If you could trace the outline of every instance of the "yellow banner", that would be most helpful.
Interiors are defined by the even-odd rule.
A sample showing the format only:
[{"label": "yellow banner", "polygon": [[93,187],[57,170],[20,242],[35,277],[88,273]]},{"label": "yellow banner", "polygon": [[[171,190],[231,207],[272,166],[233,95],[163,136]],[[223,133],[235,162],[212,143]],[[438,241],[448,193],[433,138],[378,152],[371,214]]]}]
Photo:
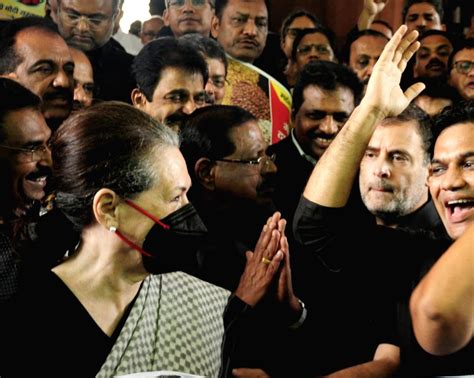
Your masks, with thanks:
[{"label": "yellow banner", "polygon": [[28,16],[38,16],[43,17],[45,14],[45,6],[46,0],[0,0],[0,19],[11,19],[20,18]]}]

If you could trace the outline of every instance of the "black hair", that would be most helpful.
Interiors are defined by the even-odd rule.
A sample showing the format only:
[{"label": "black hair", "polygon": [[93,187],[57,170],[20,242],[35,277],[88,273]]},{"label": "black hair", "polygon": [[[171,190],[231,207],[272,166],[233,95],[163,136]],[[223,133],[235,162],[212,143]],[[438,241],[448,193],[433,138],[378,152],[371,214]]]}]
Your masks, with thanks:
[{"label": "black hair", "polygon": [[222,158],[231,154],[236,150],[236,146],[232,141],[230,135],[231,130],[244,124],[245,123],[256,119],[251,113],[241,107],[228,105],[213,105],[206,107],[200,108],[195,111],[188,117],[180,135],[181,137],[181,151],[186,161],[187,166],[194,185],[195,181],[194,167],[196,163],[200,158],[205,157],[211,160]]},{"label": "black hair", "polygon": [[3,128],[3,122],[6,115],[10,112],[27,108],[32,108],[40,111],[41,99],[36,95],[16,81],[6,78],[0,78],[0,141],[4,141],[5,135]]},{"label": "black hair", "polygon": [[370,29],[367,29],[356,32],[358,33],[349,34],[341,53],[342,61],[349,64],[350,58],[350,50],[353,43],[360,38],[364,36],[371,36],[377,38],[381,38],[388,42],[389,40],[386,35],[377,31]]},{"label": "black hair", "polygon": [[[215,0],[215,15],[220,21],[224,10],[227,6],[229,1],[227,0]],[[270,12],[271,8],[271,6],[269,6],[269,0],[265,0],[264,2],[267,8],[267,11]]]},{"label": "black hair", "polygon": [[34,16],[29,17],[25,17],[12,20],[5,22],[5,23],[0,30],[0,75],[10,73],[15,71],[18,65],[22,63],[22,58],[17,53],[15,46],[17,34],[26,29],[37,29],[60,36],[55,24],[50,19]]},{"label": "black hair", "polygon": [[447,107],[440,113],[433,118],[433,142],[431,148],[431,154],[433,154],[435,144],[437,139],[442,132],[449,127],[459,123],[465,123],[469,122],[474,124],[474,100],[465,100],[456,102],[452,105]]},{"label": "black hair", "polygon": [[430,116],[422,109],[414,103],[410,103],[404,111],[398,115],[393,117],[387,117],[382,121],[382,125],[385,124],[414,121],[416,124],[416,129],[421,139],[422,144],[422,148],[424,152],[425,158],[424,157],[425,164],[429,164],[430,160],[430,147],[432,143],[433,134],[432,133],[432,120]]},{"label": "black hair", "polygon": [[102,188],[109,188],[123,198],[132,198],[137,194],[149,189],[152,185],[159,183],[159,178],[151,168],[156,152],[168,146],[178,146],[178,136],[171,129],[161,124],[145,113],[125,103],[109,101],[97,104],[74,113],[61,126],[52,137],[53,183],[56,195],[55,202],[56,206],[74,226],[75,231],[79,232],[93,220],[92,205],[94,195]]},{"label": "black hair", "polygon": [[468,38],[464,39],[460,39],[455,41],[453,48],[453,50],[449,58],[448,63],[448,69],[452,69],[453,65],[453,61],[456,54],[460,51],[466,49],[474,49],[474,38]]},{"label": "black hair", "polygon": [[445,31],[432,29],[429,29],[424,31],[419,35],[418,40],[420,42],[424,39],[431,36],[436,35],[438,35],[446,38],[451,44],[451,45],[455,45],[454,44],[455,39],[451,33]]},{"label": "black hair", "polygon": [[294,117],[298,112],[304,100],[303,91],[310,86],[318,86],[325,90],[335,90],[339,85],[350,89],[354,96],[354,104],[357,105],[359,103],[363,89],[363,84],[352,70],[346,66],[338,63],[318,60],[309,62],[303,69],[298,76],[292,95],[292,116]]},{"label": "black hair", "polygon": [[443,4],[442,0],[406,0],[402,11],[402,20],[405,24],[406,22],[406,17],[408,13],[409,8],[414,4],[421,3],[428,3],[432,5],[439,16],[441,21],[442,21],[444,17],[444,13]]},{"label": "black hair", "polygon": [[392,33],[393,35],[394,31],[393,28],[387,21],[379,19],[377,19],[373,21],[372,24],[380,24],[386,26]]},{"label": "black hair", "polygon": [[283,41],[286,36],[286,35],[291,24],[296,18],[305,17],[309,19],[313,22],[316,27],[318,26],[322,26],[322,25],[318,18],[312,13],[304,9],[296,9],[298,10],[294,10],[288,14],[286,18],[283,20],[280,32],[280,37],[282,41]]},{"label": "black hair", "polygon": [[293,43],[291,55],[293,61],[296,61],[297,50],[301,41],[306,35],[311,34],[319,33],[325,35],[333,51],[337,60],[339,56],[337,48],[336,40],[334,32],[330,29],[324,26],[319,26],[315,28],[308,28],[300,30],[297,34]]},{"label": "black hair", "polygon": [[182,39],[178,39],[174,37],[161,37],[146,44],[134,59],[132,66],[132,70],[138,89],[144,94],[148,101],[152,101],[153,94],[161,78],[161,74],[164,69],[169,67],[183,70],[188,73],[202,75],[204,85],[208,79],[208,72],[207,63],[199,52],[195,50],[191,44]]},{"label": "black hair", "polygon": [[203,36],[198,33],[189,33],[179,37],[187,42],[203,55],[205,59],[206,58],[212,59],[216,59],[222,62],[225,66],[225,71],[227,75],[228,62],[227,57],[225,51],[222,47],[217,41],[212,38]]}]

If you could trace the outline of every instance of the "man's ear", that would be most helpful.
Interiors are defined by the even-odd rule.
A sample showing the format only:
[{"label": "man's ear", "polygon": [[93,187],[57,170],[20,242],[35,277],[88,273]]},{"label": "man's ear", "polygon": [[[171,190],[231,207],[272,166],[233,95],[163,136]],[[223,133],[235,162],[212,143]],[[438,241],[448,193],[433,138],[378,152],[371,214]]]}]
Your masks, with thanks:
[{"label": "man's ear", "polygon": [[441,29],[439,30],[443,31],[446,31],[446,25],[445,24],[441,24]]},{"label": "man's ear", "polygon": [[100,224],[109,229],[112,227],[118,228],[118,212],[119,196],[113,191],[109,189],[102,188],[94,195],[93,204],[93,212],[95,220]]},{"label": "man's ear", "polygon": [[215,189],[215,173],[216,167],[216,163],[207,158],[200,158],[195,164],[194,168],[194,172],[197,179],[200,184],[207,190],[212,191]]},{"label": "man's ear", "polygon": [[145,108],[147,101],[146,96],[137,88],[136,88],[132,90],[131,96],[132,104],[139,109],[143,110]]},{"label": "man's ear", "polygon": [[169,14],[168,9],[165,9],[163,12],[162,16],[163,18],[163,22],[165,26],[169,27],[170,23],[169,22]]},{"label": "man's ear", "polygon": [[213,15],[211,21],[211,29],[210,31],[213,38],[217,39],[219,33],[220,23],[218,17],[215,15]]}]

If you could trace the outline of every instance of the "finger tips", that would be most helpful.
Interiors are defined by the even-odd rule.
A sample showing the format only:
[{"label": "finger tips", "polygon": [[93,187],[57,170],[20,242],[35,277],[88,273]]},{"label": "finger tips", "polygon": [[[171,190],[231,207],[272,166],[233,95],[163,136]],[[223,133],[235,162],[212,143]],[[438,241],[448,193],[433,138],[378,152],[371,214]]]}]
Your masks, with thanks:
[{"label": "finger tips", "polygon": [[416,83],[411,86],[404,92],[407,99],[407,100],[411,102],[414,98],[418,96],[425,88],[425,84],[419,82],[417,83]]}]

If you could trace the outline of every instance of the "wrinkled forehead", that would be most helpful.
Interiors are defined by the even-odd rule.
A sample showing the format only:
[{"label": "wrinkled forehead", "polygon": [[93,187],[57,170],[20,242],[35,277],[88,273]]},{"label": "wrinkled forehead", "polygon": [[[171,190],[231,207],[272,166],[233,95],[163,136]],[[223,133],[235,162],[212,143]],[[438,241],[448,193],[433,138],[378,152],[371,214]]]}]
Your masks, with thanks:
[{"label": "wrinkled forehead", "polygon": [[86,0],[88,1],[80,0],[58,0],[58,4],[61,8],[70,10],[83,15],[101,14],[111,18],[118,9],[118,4],[119,0]]},{"label": "wrinkled forehead", "polygon": [[34,27],[22,30],[17,34],[15,42],[15,49],[18,54],[24,58],[27,58],[39,60],[53,60],[57,61],[68,60],[72,60],[70,51],[65,41],[59,34],[38,28]]}]

